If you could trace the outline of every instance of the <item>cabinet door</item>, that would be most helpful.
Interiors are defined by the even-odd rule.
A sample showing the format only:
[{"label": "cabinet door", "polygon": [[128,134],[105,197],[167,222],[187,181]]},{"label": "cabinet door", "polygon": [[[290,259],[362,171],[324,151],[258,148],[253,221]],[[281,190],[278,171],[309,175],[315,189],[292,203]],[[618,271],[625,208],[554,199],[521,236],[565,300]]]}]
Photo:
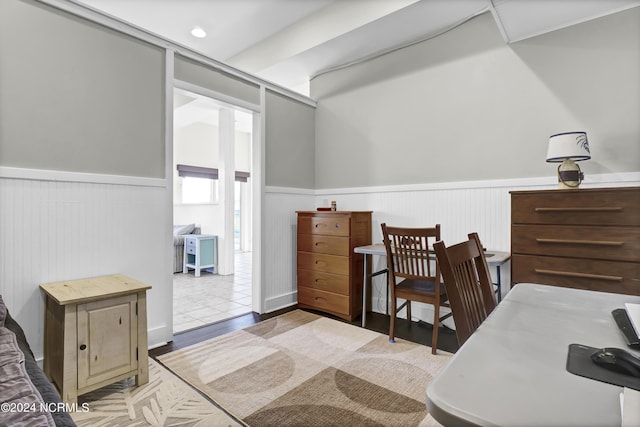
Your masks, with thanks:
[{"label": "cabinet door", "polygon": [[136,295],[129,295],[120,297],[78,305],[77,310],[78,340],[78,388],[80,389],[137,369],[137,332]]}]

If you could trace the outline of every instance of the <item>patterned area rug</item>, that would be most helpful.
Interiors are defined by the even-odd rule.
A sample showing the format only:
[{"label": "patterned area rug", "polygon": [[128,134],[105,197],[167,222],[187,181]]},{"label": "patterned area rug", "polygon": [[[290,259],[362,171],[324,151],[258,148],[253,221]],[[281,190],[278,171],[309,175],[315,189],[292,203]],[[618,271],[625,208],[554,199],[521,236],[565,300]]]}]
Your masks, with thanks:
[{"label": "patterned area rug", "polygon": [[251,426],[405,426],[433,424],[433,419],[427,416],[425,401],[427,384],[450,359],[451,354],[440,351],[438,355],[431,355],[431,348],[398,339],[395,344],[389,344],[387,336],[368,330],[302,311],[296,310],[249,327],[160,357],[162,363],[235,416]]},{"label": "patterned area rug", "polygon": [[79,404],[88,403],[90,409],[86,412],[72,412],[72,417],[79,427],[89,426],[93,427],[102,426],[187,426],[210,427],[242,426],[185,383],[152,359],[149,359],[149,370],[150,376],[149,383],[137,388],[133,377],[102,388],[79,397]]}]

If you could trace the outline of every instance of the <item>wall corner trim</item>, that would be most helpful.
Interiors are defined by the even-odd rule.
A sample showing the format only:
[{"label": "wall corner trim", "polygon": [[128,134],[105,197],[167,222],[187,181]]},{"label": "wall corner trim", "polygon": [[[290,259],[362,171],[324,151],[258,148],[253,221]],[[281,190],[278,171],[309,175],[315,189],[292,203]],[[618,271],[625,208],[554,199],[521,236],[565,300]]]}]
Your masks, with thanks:
[{"label": "wall corner trim", "polygon": [[[338,188],[332,188],[311,190],[315,196],[338,195],[372,193],[399,192],[441,190],[496,188],[531,187],[557,186],[556,175],[542,177],[514,178],[487,180],[409,184],[404,184],[381,186]],[[598,186],[622,186],[635,185],[640,179],[640,172],[626,172],[624,173],[588,174],[583,182],[583,187]]]},{"label": "wall corner trim", "polygon": [[163,188],[167,186],[167,180],[163,178],[140,177],[78,172],[21,168],[14,167],[0,166],[0,178],[46,181],[93,183],[120,185],[146,187],[158,187]]}]

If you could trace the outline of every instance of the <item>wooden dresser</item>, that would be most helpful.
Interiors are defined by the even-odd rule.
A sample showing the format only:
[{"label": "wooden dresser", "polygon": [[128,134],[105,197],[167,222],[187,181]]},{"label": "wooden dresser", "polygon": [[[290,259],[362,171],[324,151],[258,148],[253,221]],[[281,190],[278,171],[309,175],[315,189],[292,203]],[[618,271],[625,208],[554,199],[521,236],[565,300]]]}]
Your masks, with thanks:
[{"label": "wooden dresser", "polygon": [[333,211],[334,212],[298,211],[297,230],[297,294],[299,307],[320,310],[351,321],[362,313],[363,255],[353,253],[355,247],[371,244],[372,234],[371,212]]},{"label": "wooden dresser", "polygon": [[512,284],[528,282],[625,294],[640,295],[640,187],[528,191],[511,192],[511,218]]}]

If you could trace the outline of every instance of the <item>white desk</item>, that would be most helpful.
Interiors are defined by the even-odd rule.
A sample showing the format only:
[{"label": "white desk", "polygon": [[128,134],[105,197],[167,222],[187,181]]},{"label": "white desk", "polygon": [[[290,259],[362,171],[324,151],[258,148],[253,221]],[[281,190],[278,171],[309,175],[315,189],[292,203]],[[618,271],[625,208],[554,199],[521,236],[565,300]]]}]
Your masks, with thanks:
[{"label": "white desk", "polygon": [[[386,250],[383,242],[375,244],[353,248],[355,253],[364,254],[363,294],[362,320],[361,325],[365,328],[366,322],[367,282],[368,278],[387,273],[386,269],[367,274],[368,268],[368,263],[371,259],[373,255],[382,256],[386,256]],[[490,266],[495,266],[497,271],[497,287],[498,301],[501,301],[501,266],[510,259],[510,254],[506,252],[491,251],[487,251],[485,255],[487,262]],[[386,314],[388,314],[389,286],[389,278],[387,274],[387,309]]]},{"label": "white desk", "polygon": [[617,347],[640,353],[629,349],[611,314],[612,309],[624,307],[625,302],[640,303],[640,297],[533,284],[519,284],[514,287],[427,388],[427,407],[432,416],[443,425],[468,426],[472,425],[493,426],[621,426],[619,395],[623,388],[568,373],[566,369],[568,345],[576,343],[592,347]]}]

